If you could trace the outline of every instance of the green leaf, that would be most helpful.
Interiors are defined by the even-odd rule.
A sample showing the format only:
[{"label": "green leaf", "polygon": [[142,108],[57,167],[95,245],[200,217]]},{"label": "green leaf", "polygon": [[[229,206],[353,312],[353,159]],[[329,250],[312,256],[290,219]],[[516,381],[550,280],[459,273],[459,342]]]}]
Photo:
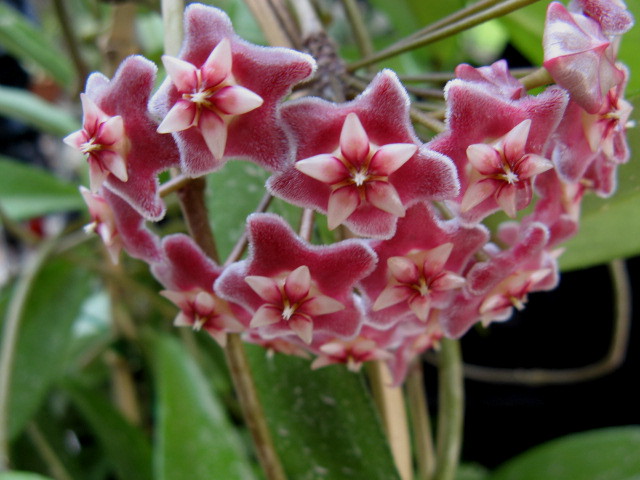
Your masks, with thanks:
[{"label": "green leaf", "polygon": [[50,213],[61,212],[86,208],[76,186],[72,184],[59,179],[43,169],[27,165],[0,155],[0,204],[7,215],[17,220],[27,219]]},{"label": "green leaf", "polygon": [[499,20],[506,28],[509,34],[512,45],[530,61],[534,65],[542,65],[543,57],[542,38],[548,2],[537,2],[503,17]]},{"label": "green leaf", "polygon": [[575,434],[555,440],[537,447],[508,462],[491,475],[488,480],[640,480],[640,426],[629,426],[604,429]]},{"label": "green leaf", "polygon": [[89,277],[86,271],[80,269],[62,260],[48,262],[36,278],[27,301],[18,337],[11,385],[10,398],[9,432],[12,439],[19,434],[40,406],[52,384],[63,375],[66,364],[66,359],[73,339],[72,326],[80,311],[83,302],[89,294]]},{"label": "green leaf", "polygon": [[[640,198],[640,132],[638,128],[630,128],[628,132],[629,144],[631,151],[631,159],[628,164],[620,166],[618,170],[618,188],[614,195],[606,199],[599,198],[594,195],[586,195],[583,202],[580,230],[578,235],[565,244],[566,251],[560,258],[560,265],[563,270],[583,268],[607,262],[617,258],[629,257],[640,253]],[[633,100],[635,108],[633,115],[636,122],[640,119],[640,96]]]},{"label": "green leaf", "polygon": [[54,480],[49,477],[45,477],[34,473],[26,472],[12,471],[0,473],[0,480]]},{"label": "green leaf", "polygon": [[158,405],[158,423],[155,456],[156,478],[160,480],[209,480],[213,478],[250,480],[254,478],[249,467],[248,459],[236,431],[232,427],[206,378],[181,344],[169,336],[158,336],[153,344],[156,355],[155,359]]},{"label": "green leaf", "polygon": [[261,347],[248,346],[249,360],[258,391],[275,444],[288,477],[293,480],[342,479],[392,480],[398,477],[376,410],[361,375],[350,372],[342,365],[329,366],[312,372],[308,361],[295,357],[276,354],[270,359]]},{"label": "green leaf", "polygon": [[11,7],[7,2],[1,2],[0,7],[0,45],[15,56],[21,59],[34,62],[47,72],[61,85],[67,85],[73,81],[74,72],[71,64],[65,55],[55,48],[52,42],[42,34],[42,30],[35,25],[16,9]]},{"label": "green leaf", "polygon": [[41,131],[55,136],[62,137],[80,128],[80,124],[76,118],[60,108],[46,101],[34,94],[28,91],[14,87],[0,86],[0,114],[23,122]]},{"label": "green leaf", "polygon": [[150,444],[141,430],[135,427],[123,417],[121,413],[99,393],[84,386],[79,383],[68,380],[62,385],[82,415],[91,427],[99,440],[119,480],[152,480],[152,457]]}]

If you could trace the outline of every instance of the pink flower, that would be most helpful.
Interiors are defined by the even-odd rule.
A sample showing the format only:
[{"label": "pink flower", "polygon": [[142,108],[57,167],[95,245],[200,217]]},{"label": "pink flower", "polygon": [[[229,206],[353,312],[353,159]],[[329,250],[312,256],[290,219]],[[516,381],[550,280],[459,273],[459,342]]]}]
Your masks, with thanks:
[{"label": "pink flower", "polygon": [[290,49],[251,45],[236,35],[229,19],[223,11],[204,5],[192,4],[185,10],[185,39],[179,58],[162,57],[169,75],[151,101],[150,108],[162,121],[159,132],[172,132],[180,150],[182,171],[193,178],[218,169],[223,165],[223,157],[245,157],[272,171],[291,159],[291,146],[288,136],[281,126],[279,115],[279,103],[290,91],[292,86],[310,76],[314,71],[315,63],[311,57]]},{"label": "pink flower", "polygon": [[580,12],[596,21],[600,26],[605,35],[620,35],[626,33],[633,25],[634,21],[633,17],[622,0],[573,0],[569,5],[569,10],[573,12]]},{"label": "pink flower", "polygon": [[[470,183],[463,196],[460,208],[463,213],[468,211],[489,199],[493,199],[511,218],[515,217],[517,211],[526,207],[531,201],[533,193],[531,181],[536,175],[552,168],[553,164],[542,156],[526,152],[526,145],[532,121],[527,119],[523,121],[492,145],[488,145],[484,143],[471,145],[466,149],[469,163],[473,170],[470,176]],[[482,207],[485,214],[494,210],[492,201]]]},{"label": "pink flower", "polygon": [[148,99],[155,82],[156,66],[141,56],[133,56],[126,59],[111,80],[98,73],[92,74],[87,81],[86,92],[81,97],[84,111],[83,130],[66,137],[65,142],[77,146],[89,155],[91,189],[95,192],[104,180],[109,189],[124,198],[130,205],[148,220],[157,221],[164,216],[165,206],[159,196],[157,174],[178,165],[178,152],[174,141],[169,137],[156,133],[157,125],[151,118],[147,110]]},{"label": "pink flower", "polygon": [[615,54],[611,41],[603,34],[599,24],[595,20],[583,15],[570,13],[563,5],[553,1],[548,8],[543,39],[544,55],[544,65],[558,85],[568,89],[572,99],[590,113],[597,113],[602,108],[604,97],[610,89],[623,81],[624,73],[615,66]]},{"label": "pink flower", "polygon": [[390,360],[392,357],[391,353],[379,347],[374,340],[361,336],[359,336],[351,340],[346,340],[336,339],[322,344],[319,348],[320,354],[312,363],[310,367],[314,370],[333,364],[340,363],[345,364],[350,371],[357,373],[365,362],[376,360]]},{"label": "pink flower", "polygon": [[299,239],[284,220],[277,216],[269,214],[254,214],[248,218],[248,231],[251,248],[249,258],[228,267],[214,285],[216,293],[227,300],[243,307],[252,314],[251,328],[266,340],[294,335],[309,344],[316,334],[325,334],[347,339],[356,334],[362,323],[362,314],[355,302],[353,285],[372,270],[376,260],[375,254],[363,241],[349,240],[326,246],[311,246]]},{"label": "pink flower", "polygon": [[119,260],[119,255],[123,245],[122,240],[119,235],[116,227],[114,214],[112,208],[101,195],[93,193],[84,187],[80,186],[80,191],[87,206],[90,214],[92,218],[92,222],[84,227],[85,232],[98,234],[102,240],[106,248],[113,263],[117,264]]},{"label": "pink flower", "polygon": [[153,273],[166,288],[160,293],[181,309],[174,322],[174,326],[189,326],[198,331],[203,328],[223,347],[226,343],[226,333],[243,331],[248,320],[246,312],[218,297],[213,291],[213,283],[220,276],[222,269],[206,256],[190,237],[182,234],[176,234],[165,237],[162,243],[163,259],[151,266]]},{"label": "pink flower", "polygon": [[474,68],[466,64],[461,64],[456,67],[455,71],[456,77],[464,80],[481,84],[484,88],[488,88],[494,91],[498,95],[507,99],[516,100],[526,96],[526,89],[509,71],[506,60],[499,60],[491,65],[477,68]]},{"label": "pink flower", "polygon": [[388,240],[372,241],[371,245],[379,256],[379,261],[374,272],[361,281],[361,289],[367,298],[368,323],[379,328],[387,328],[408,318],[416,318],[425,323],[433,309],[447,308],[455,289],[460,288],[465,282],[462,277],[471,257],[488,241],[488,231],[482,226],[462,226],[458,220],[444,221],[438,218],[434,208],[425,204],[419,203],[408,209],[406,216],[398,222],[398,228],[395,236]]},{"label": "pink flower", "polygon": [[359,235],[387,238],[393,234],[397,219],[403,216],[408,206],[420,200],[440,200],[457,195],[458,183],[450,159],[421,146],[411,126],[408,95],[393,72],[385,70],[376,77],[365,91],[353,101],[343,104],[335,104],[318,99],[309,98],[289,103],[283,107],[282,114],[297,143],[297,161],[269,179],[267,186],[273,194],[297,205],[327,213],[330,229],[342,223]]},{"label": "pink flower", "polygon": [[65,137],[63,141],[67,144],[79,150],[86,155],[90,170],[90,184],[92,192],[97,192],[108,175],[112,174],[121,180],[126,182],[128,178],[127,168],[125,159],[129,144],[125,132],[123,119],[120,115],[112,116],[108,115],[98,107],[94,101],[84,93],[80,95],[83,108],[83,128]]}]

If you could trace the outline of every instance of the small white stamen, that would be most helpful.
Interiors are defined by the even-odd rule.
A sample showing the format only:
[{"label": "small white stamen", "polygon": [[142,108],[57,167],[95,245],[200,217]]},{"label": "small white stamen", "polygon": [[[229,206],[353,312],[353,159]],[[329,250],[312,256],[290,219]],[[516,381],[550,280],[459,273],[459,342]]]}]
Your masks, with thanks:
[{"label": "small white stamen", "polygon": [[200,331],[203,326],[206,322],[207,320],[208,319],[199,315],[196,315],[195,320],[193,326],[193,330],[197,332]]},{"label": "small white stamen", "polygon": [[358,171],[352,178],[354,183],[359,187],[366,183],[368,179],[368,174],[365,172]]},{"label": "small white stamen", "polygon": [[296,311],[296,306],[286,305],[282,312],[282,318],[286,321],[290,320],[290,319]]}]

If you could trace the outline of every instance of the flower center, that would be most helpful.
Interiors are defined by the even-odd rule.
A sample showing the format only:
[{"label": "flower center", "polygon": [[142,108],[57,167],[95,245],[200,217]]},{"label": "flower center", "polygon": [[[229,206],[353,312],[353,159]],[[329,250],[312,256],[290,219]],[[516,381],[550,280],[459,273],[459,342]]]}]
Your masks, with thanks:
[{"label": "flower center", "polygon": [[91,154],[92,152],[99,151],[103,149],[103,145],[97,143],[96,137],[92,137],[90,140],[80,145],[80,151],[84,154]]}]

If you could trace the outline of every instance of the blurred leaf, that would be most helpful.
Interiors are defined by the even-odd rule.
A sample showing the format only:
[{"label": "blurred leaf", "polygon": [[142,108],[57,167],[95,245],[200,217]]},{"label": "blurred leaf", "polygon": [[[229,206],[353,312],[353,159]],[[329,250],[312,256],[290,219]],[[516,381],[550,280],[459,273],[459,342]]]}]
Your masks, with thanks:
[{"label": "blurred leaf", "polygon": [[90,425],[103,448],[119,480],[152,480],[152,457],[150,444],[141,429],[137,428],[124,418],[120,412],[99,393],[71,380],[64,382],[63,386],[82,415]]},{"label": "blurred leaf", "polygon": [[31,92],[15,87],[0,86],[0,114],[23,122],[41,131],[55,136],[62,137],[81,128],[80,124],[76,118],[60,108],[44,100]]},{"label": "blurred leaf", "polygon": [[[584,197],[579,234],[564,245],[568,249],[560,258],[560,264],[563,270],[582,268],[604,263],[614,259],[632,256],[640,252],[640,185],[640,132],[637,127],[628,130],[629,145],[631,150],[631,160],[618,168],[618,189],[611,198],[603,199],[590,194]],[[640,96],[632,100],[635,107],[633,116],[637,123],[640,118]]]},{"label": "blurred leaf", "polygon": [[276,354],[273,358],[268,358],[263,348],[248,345],[247,349],[253,374],[278,453],[289,478],[297,480],[343,479],[354,478],[372,480],[391,480],[399,478],[376,411],[361,375],[350,372],[342,365],[329,366],[312,372],[308,361],[295,357]]},{"label": "blurred leaf", "polygon": [[490,475],[489,480],[640,480],[640,426],[629,426],[604,429],[571,435],[540,445],[508,462]]},{"label": "blurred leaf", "polygon": [[36,63],[49,74],[61,85],[67,85],[73,81],[74,72],[71,64],[67,57],[54,47],[54,43],[43,35],[41,29],[22,14],[6,2],[0,2],[0,44],[9,52],[18,58]]},{"label": "blurred leaf", "polygon": [[455,480],[489,480],[489,476],[490,472],[484,467],[480,465],[473,463],[463,463],[459,465],[456,473]]},{"label": "blurred leaf", "polygon": [[634,14],[636,21],[636,25],[622,37],[618,54],[620,60],[627,65],[632,73],[631,73],[627,87],[627,95],[636,95],[640,94],[640,75],[637,73],[640,72],[640,57],[637,50],[640,40],[640,27],[637,22],[640,18],[640,0],[626,0],[627,8]]},{"label": "blurred leaf", "polygon": [[84,202],[75,185],[59,179],[43,169],[35,167],[4,157],[0,156],[0,204],[7,215],[12,218],[18,220],[27,219],[50,213],[61,212],[84,208]]},{"label": "blurred leaf", "polygon": [[537,2],[503,17],[499,20],[507,30],[510,37],[510,43],[535,66],[542,65],[543,57],[542,38],[546,14],[546,10],[549,2]]},{"label": "blurred leaf", "polygon": [[67,357],[73,337],[71,332],[73,323],[79,313],[82,304],[89,294],[90,287],[88,273],[62,260],[55,260],[48,263],[36,277],[27,301],[18,338],[11,386],[9,426],[10,437],[15,438],[39,408],[52,384],[61,377],[64,372]]},{"label": "blurred leaf", "polygon": [[45,477],[34,473],[26,472],[12,471],[4,472],[0,473],[0,480],[54,480],[49,477]]},{"label": "blurred leaf", "polygon": [[250,480],[253,478],[246,453],[235,430],[231,425],[213,392],[213,388],[183,346],[170,336],[156,337],[154,344],[158,405],[158,418],[157,439],[155,455],[156,478],[160,480],[209,480],[213,478]]}]

